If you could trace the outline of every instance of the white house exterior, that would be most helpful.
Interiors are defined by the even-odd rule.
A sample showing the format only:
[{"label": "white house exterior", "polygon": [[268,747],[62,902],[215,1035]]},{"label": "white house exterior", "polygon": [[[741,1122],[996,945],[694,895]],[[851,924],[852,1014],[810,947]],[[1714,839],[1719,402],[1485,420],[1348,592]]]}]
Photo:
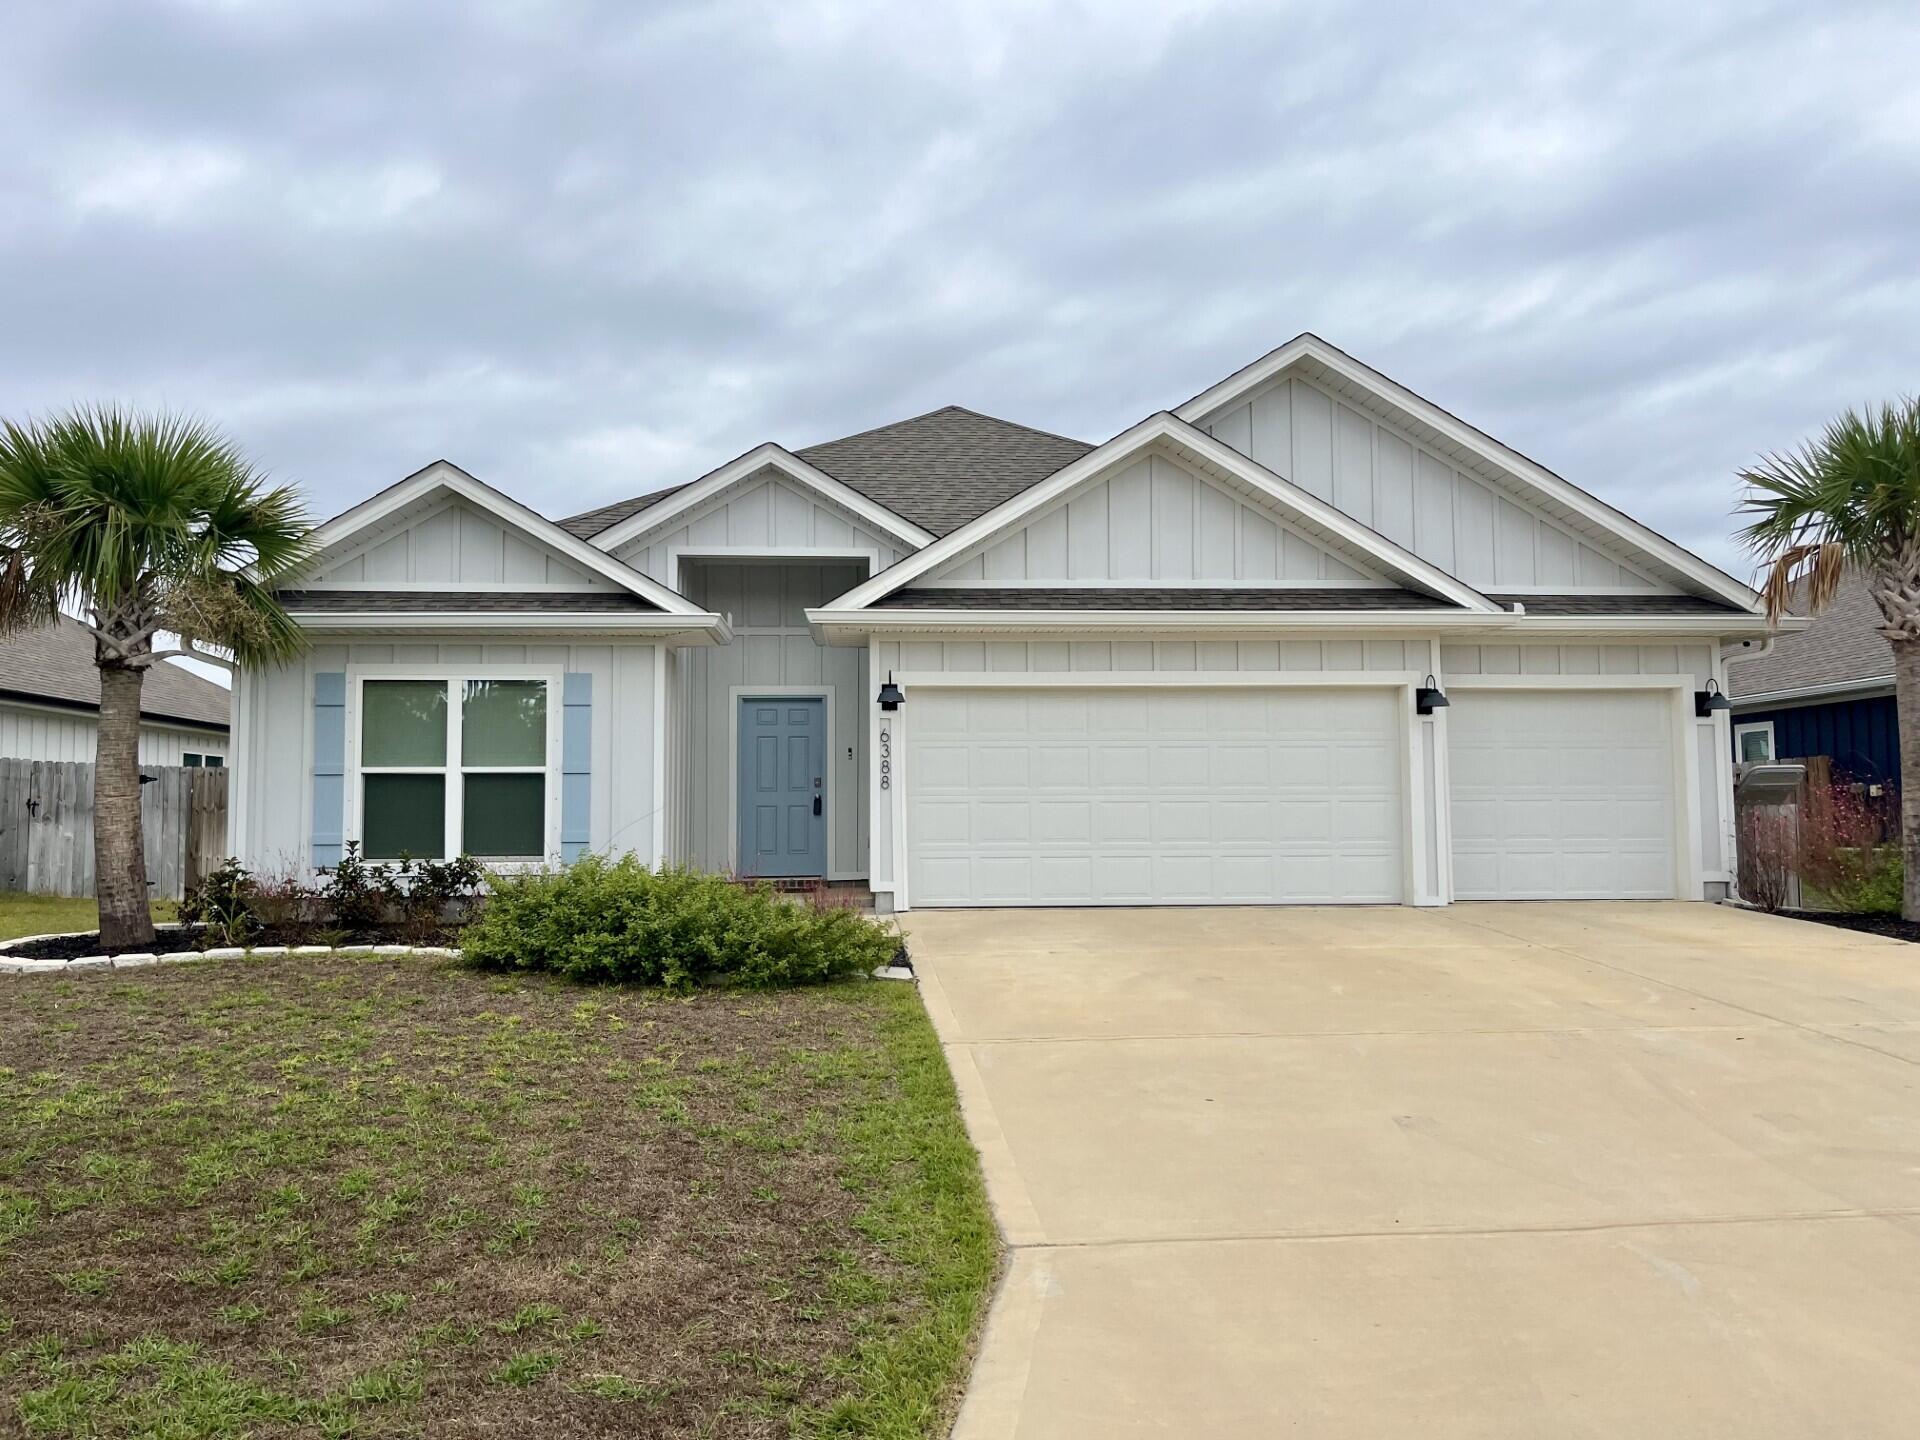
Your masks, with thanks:
[{"label": "white house exterior", "polygon": [[770,443],[679,487],[553,523],[440,461],[323,526],[316,568],[285,600],[315,642],[300,664],[242,674],[236,697],[236,848],[259,868],[324,868],[353,840],[375,853],[467,850],[495,861],[547,863],[594,849],[742,873],[867,881],[881,907],[1445,902],[1486,898],[1714,898],[1729,889],[1732,810],[1726,714],[1701,703],[1725,683],[1725,661],[1771,633],[1751,589],[1314,336],[1301,336],[1198,396],[1095,446],[952,408],[797,452]]},{"label": "white house exterior", "polygon": [[[91,635],[77,622],[63,616],[55,624],[15,633],[0,640],[0,758],[94,763],[100,687]],[[228,690],[164,660],[150,668],[143,684],[139,760],[143,766],[224,765],[229,746]]]}]

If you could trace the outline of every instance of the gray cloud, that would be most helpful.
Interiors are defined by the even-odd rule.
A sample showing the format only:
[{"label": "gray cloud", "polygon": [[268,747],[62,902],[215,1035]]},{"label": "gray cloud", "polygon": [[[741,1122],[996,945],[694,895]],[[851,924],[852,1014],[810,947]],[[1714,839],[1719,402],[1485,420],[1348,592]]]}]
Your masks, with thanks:
[{"label": "gray cloud", "polygon": [[1463,18],[1438,5],[700,5],[200,3],[20,6],[10,17],[13,84],[0,94],[1,414],[105,395],[192,408],[225,423],[275,472],[301,480],[324,515],[442,454],[553,514],[687,478],[767,437],[798,446],[953,401],[1094,440],[1187,396],[1302,329],[1312,329],[1714,560],[1747,569],[1728,537],[1736,467],[1812,431],[1836,409],[1919,386],[1920,18],[1910,5],[1481,6]]}]

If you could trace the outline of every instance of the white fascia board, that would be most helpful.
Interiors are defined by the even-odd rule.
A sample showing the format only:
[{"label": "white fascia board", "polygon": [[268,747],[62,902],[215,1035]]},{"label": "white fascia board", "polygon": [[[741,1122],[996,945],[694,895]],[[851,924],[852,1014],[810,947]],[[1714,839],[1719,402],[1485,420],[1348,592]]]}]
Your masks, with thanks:
[{"label": "white fascia board", "polygon": [[1458,610],[1336,611],[1107,610],[899,609],[850,609],[837,606],[805,610],[809,625],[827,630],[841,629],[866,633],[926,630],[1146,633],[1224,631],[1324,630],[1434,632],[1507,630],[1517,621],[1508,613]]},{"label": "white fascia board", "polygon": [[1757,592],[1648,527],[1447,412],[1402,385],[1309,333],[1297,337],[1179,406],[1173,413],[1192,423],[1262,385],[1302,359],[1308,357],[1446,436],[1449,440],[1513,476],[1636,549],[1644,551],[1715,596],[1747,610],[1761,605]]},{"label": "white fascia board", "polygon": [[1890,673],[1879,677],[1866,677],[1818,685],[1789,688],[1730,697],[1736,714],[1746,711],[1779,708],[1790,708],[1802,705],[1824,703],[1852,698],[1868,698],[1896,693],[1895,676]]},{"label": "white fascia board", "polygon": [[933,542],[933,535],[806,462],[776,443],[761,445],[593,537],[587,544],[608,553],[665,525],[762,469],[772,468],[861,519],[872,528],[916,550]]},{"label": "white fascia board", "polygon": [[1486,597],[1174,415],[1164,411],[1148,417],[1102,445],[836,599],[830,609],[859,610],[1012,528],[1090,479],[1158,440],[1191,452],[1272,498],[1279,508],[1310,528],[1338,538],[1405,581],[1476,612],[1498,612]]},{"label": "white fascia board", "polygon": [[733,634],[725,617],[711,612],[669,613],[485,612],[398,613],[390,611],[344,612],[290,611],[290,615],[307,633],[380,631],[401,634],[486,631],[504,635],[568,633],[685,636],[700,643],[729,644]]},{"label": "white fascia board", "polygon": [[850,608],[838,600],[832,606],[805,610],[810,626],[823,633],[851,635],[922,631],[969,632],[1100,632],[1104,634],[1236,631],[1270,633],[1279,630],[1402,632],[1414,634],[1495,633],[1519,643],[1531,637],[1561,641],[1571,637],[1680,641],[1732,635],[1771,633],[1763,618],[1731,613],[1723,616],[1637,617],[1534,616],[1460,609],[1371,611],[1061,610]]},{"label": "white fascia board", "polygon": [[691,601],[567,532],[543,516],[445,460],[439,460],[318,527],[310,537],[318,552],[333,547],[440,489],[457,495],[625,590],[641,596],[667,612],[684,617],[702,614]]}]

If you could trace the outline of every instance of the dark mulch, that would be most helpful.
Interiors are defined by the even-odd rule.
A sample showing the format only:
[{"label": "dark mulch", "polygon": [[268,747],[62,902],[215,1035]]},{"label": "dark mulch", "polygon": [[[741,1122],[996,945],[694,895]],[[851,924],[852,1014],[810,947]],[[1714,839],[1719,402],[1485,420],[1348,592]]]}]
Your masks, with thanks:
[{"label": "dark mulch", "polygon": [[1818,912],[1799,910],[1781,910],[1780,914],[1790,918],[1851,930],[1869,933],[1909,942],[1920,942],[1920,923],[1905,920],[1897,915]]},{"label": "dark mulch", "polygon": [[[64,960],[103,954],[112,956],[126,954],[230,947],[233,942],[200,926],[159,929],[152,945],[102,946],[98,932],[45,937],[11,947],[6,953],[23,958]],[[367,946],[400,943],[422,945],[457,944],[457,930],[420,934],[394,927],[347,930],[320,930],[310,925],[262,925],[247,931],[245,944],[264,947],[322,944],[337,946]]]},{"label": "dark mulch", "polygon": [[935,1432],[949,1408],[972,1325],[993,1275],[995,1240],[937,1046],[911,987],[869,982],[793,992],[694,996],[581,988],[540,976],[502,978],[419,957],[270,958],[8,981],[0,1045],[0,1434],[197,1437],[370,1435],[744,1437]]}]

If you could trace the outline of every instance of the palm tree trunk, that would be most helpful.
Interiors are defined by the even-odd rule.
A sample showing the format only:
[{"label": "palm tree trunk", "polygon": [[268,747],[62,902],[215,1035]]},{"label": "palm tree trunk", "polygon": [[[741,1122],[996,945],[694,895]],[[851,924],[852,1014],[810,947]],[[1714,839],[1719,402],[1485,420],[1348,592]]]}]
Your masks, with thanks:
[{"label": "palm tree trunk", "polygon": [[1904,863],[1903,918],[1920,921],[1920,639],[1895,638],[1890,641],[1894,655],[1900,756],[1901,849]]},{"label": "palm tree trunk", "polygon": [[155,935],[150,913],[140,808],[141,792],[138,752],[143,671],[121,665],[100,665],[101,700],[97,736],[94,812],[95,872],[102,944],[108,948],[151,945]]}]

